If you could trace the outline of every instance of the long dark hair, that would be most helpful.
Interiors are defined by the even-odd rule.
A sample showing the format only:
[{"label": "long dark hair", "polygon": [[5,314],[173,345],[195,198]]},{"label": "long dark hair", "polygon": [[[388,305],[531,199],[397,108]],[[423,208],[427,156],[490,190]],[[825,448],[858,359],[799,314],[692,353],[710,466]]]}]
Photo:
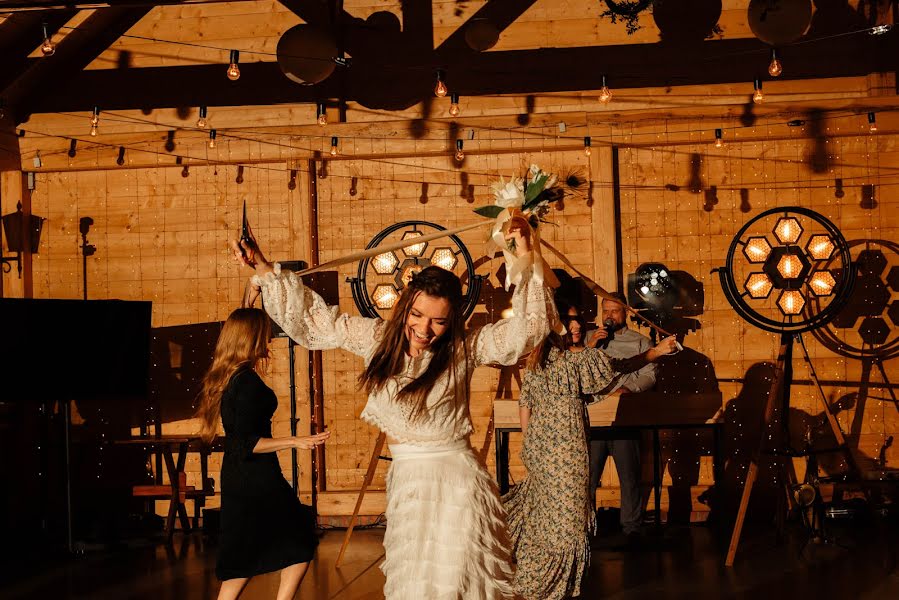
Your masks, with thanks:
[{"label": "long dark hair", "polygon": [[413,421],[426,413],[426,398],[440,376],[449,368],[451,372],[450,381],[456,385],[456,392],[467,396],[468,390],[467,381],[458,382],[455,371],[457,354],[466,352],[464,341],[464,318],[462,314],[463,297],[461,283],[456,275],[439,267],[430,266],[415,275],[403,291],[391,316],[385,325],[383,336],[368,365],[359,378],[359,387],[369,394],[382,389],[391,378],[402,372],[406,353],[409,347],[405,332],[408,315],[416,298],[421,294],[446,299],[450,307],[447,323],[447,331],[433,342],[430,349],[433,355],[424,373],[403,387],[398,393],[396,401],[412,406],[411,415]]},{"label": "long dark hair", "polygon": [[[573,343],[571,333],[568,329],[563,336],[553,331],[531,352],[526,361],[526,369],[545,368],[551,349],[555,347],[562,351],[566,351],[572,347]],[[581,325],[582,340],[586,337],[586,323],[582,317],[580,309],[557,295],[554,300],[560,319],[566,324],[572,320],[577,320]],[[571,317],[568,313],[573,307],[577,312],[577,317]]]},{"label": "long dark hair", "polygon": [[261,363],[265,367],[268,356],[268,347],[271,336],[270,320],[264,311],[254,308],[240,308],[233,311],[224,324],[216,345],[211,366],[203,377],[196,417],[200,418],[201,426],[200,436],[207,444],[212,442],[217,432],[220,415],[222,395],[231,379],[240,370],[246,368],[254,368]]}]

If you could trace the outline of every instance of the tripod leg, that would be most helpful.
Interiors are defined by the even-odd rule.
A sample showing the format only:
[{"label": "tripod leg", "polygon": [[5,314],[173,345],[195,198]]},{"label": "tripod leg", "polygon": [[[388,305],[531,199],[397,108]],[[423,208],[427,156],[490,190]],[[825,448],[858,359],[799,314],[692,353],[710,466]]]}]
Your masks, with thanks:
[{"label": "tripod leg", "polygon": [[359,514],[365,493],[373,478],[376,470],[381,452],[386,439],[386,433],[380,432],[377,438],[362,487],[360,490],[344,539],[336,561],[334,566],[339,567],[349,543],[353,530],[355,522]]},{"label": "tripod leg", "polygon": [[739,542],[753,486],[757,477],[758,471],[758,464],[754,460],[750,465],[745,484],[736,520],[732,534],[725,565],[729,567],[733,565]]}]

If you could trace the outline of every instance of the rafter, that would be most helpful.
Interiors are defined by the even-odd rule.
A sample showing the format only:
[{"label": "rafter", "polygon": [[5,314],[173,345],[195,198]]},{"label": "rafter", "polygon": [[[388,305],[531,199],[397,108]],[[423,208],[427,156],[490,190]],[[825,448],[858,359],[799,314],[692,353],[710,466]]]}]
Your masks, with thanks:
[{"label": "rafter", "polygon": [[148,7],[169,5],[209,4],[218,3],[248,2],[256,0],[98,0],[94,1],[56,0],[3,0],[1,7],[3,12],[24,13],[35,11],[54,11],[81,10],[117,7]]},{"label": "rafter", "polygon": [[[603,70],[615,89],[746,82],[748,99],[752,80],[765,71],[768,47],[756,39],[733,40],[709,41],[696,46],[675,48],[662,44],[648,44],[507,51],[458,56],[445,61],[455,91],[466,96],[598,90]],[[227,106],[312,102],[329,97],[340,97],[343,89],[352,91],[345,98],[372,107],[367,86],[376,86],[380,108],[404,108],[413,104],[408,94],[409,85],[423,91],[416,101],[423,99],[432,85],[432,56],[422,56],[420,66],[383,66],[380,73],[369,72],[377,66],[367,62],[367,68],[338,69],[327,81],[311,86],[299,86],[286,79],[275,62],[250,63],[241,66],[242,76],[238,82],[227,81],[224,65],[147,68],[124,70],[93,70],[75,74],[66,84],[55,87],[55,93],[42,95],[30,106],[31,112],[84,111],[97,104],[109,109],[163,108],[201,104]],[[864,75],[895,70],[895,57],[899,52],[899,30],[882,36],[855,35],[786,48],[780,54],[788,68],[781,79],[806,79]],[[587,70],[582,65],[596,65]]]},{"label": "rafter", "polygon": [[25,71],[31,62],[27,57],[42,43],[42,24],[46,22],[48,34],[53,35],[78,12],[74,10],[63,10],[59,11],[40,11],[11,15],[0,25],[0,56],[4,57],[0,69],[0,91]]},{"label": "rafter", "polygon": [[43,58],[35,62],[3,92],[3,98],[8,109],[18,116],[31,112],[30,107],[44,97],[53,95],[72,78],[77,78],[78,74],[117,39],[141,19],[149,11],[151,7],[129,8],[98,9],[80,26],[78,35],[69,35],[58,44],[56,53],[52,56]]},{"label": "rafter", "polygon": [[478,20],[486,20],[496,27],[499,33],[506,29],[534,4],[537,0],[489,0],[452,34],[440,44],[436,51],[438,55],[448,55],[459,51],[474,52],[465,41],[465,31],[467,26]]}]

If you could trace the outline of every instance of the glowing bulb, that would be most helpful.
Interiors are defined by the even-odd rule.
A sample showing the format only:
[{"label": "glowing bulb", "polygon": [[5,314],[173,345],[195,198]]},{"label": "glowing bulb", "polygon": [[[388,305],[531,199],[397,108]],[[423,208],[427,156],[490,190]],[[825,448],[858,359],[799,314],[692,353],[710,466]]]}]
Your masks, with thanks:
[{"label": "glowing bulb", "polygon": [[873,133],[877,131],[876,116],[874,112],[868,112],[867,116],[869,124],[869,132]]},{"label": "glowing bulb", "polygon": [[45,57],[51,56],[55,53],[56,49],[56,45],[52,41],[48,30],[48,26],[46,22],[42,23],[43,39],[40,49]]},{"label": "glowing bulb", "polygon": [[319,126],[326,126],[328,123],[325,104],[323,103],[317,103],[317,122]]},{"label": "glowing bulb", "polygon": [[209,133],[209,140],[208,145],[209,149],[214,149],[216,146],[216,139],[217,133],[216,129],[212,129]]},{"label": "glowing bulb", "polygon": [[202,129],[206,128],[208,124],[206,119],[207,115],[207,107],[201,106],[199,110],[199,117],[196,124],[198,128]]},{"label": "glowing bulb", "polygon": [[463,150],[463,141],[460,139],[456,139],[456,151],[454,155],[456,161],[460,162],[463,161],[465,156]]},{"label": "glowing bulb", "polygon": [[771,56],[771,60],[769,64],[768,71],[769,75],[773,77],[777,77],[781,75],[783,71],[783,67],[776,54],[776,50],[772,48]]},{"label": "glowing bulb", "polygon": [[719,128],[715,130],[715,148],[722,148],[724,144],[723,139],[723,134],[722,129]]},{"label": "glowing bulb", "polygon": [[448,94],[448,90],[443,80],[444,75],[442,70],[437,70],[436,75],[436,83],[434,91],[436,97],[444,97]]},{"label": "glowing bulb", "polygon": [[96,124],[92,124],[90,130],[90,136],[95,137],[98,135],[98,125]]},{"label": "glowing bulb", "polygon": [[235,81],[239,79],[240,75],[240,70],[238,66],[239,58],[239,51],[235,50],[230,50],[230,63],[228,68],[226,72],[227,76],[230,80]]},{"label": "glowing bulb", "polygon": [[753,102],[757,104],[764,102],[764,95],[762,91],[762,82],[757,78],[754,82],[754,87]]},{"label": "glowing bulb", "polygon": [[591,149],[591,145],[592,141],[590,136],[586,136],[585,138],[584,136],[584,152],[585,156],[591,156],[592,152]]},{"label": "glowing bulb", "polygon": [[331,142],[330,155],[333,156],[337,156],[338,154],[338,137],[332,135]]},{"label": "glowing bulb", "polygon": [[459,99],[459,95],[454,92],[451,96],[451,102],[449,110],[449,114],[454,117],[458,116],[460,114]]}]

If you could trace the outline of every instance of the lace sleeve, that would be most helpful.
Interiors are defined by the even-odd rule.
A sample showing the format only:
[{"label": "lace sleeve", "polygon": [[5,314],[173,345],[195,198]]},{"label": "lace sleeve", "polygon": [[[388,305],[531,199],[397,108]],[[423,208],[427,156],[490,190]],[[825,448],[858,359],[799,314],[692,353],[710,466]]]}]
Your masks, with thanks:
[{"label": "lace sleeve", "polygon": [[263,276],[253,275],[253,282],[261,287],[264,307],[269,316],[297,343],[311,350],[341,348],[365,358],[370,354],[380,335],[383,321],[338,313],[338,307],[328,306],[320,296],[303,284],[301,278],[291,271],[282,271],[279,264],[275,264],[274,271]]},{"label": "lace sleeve", "polygon": [[475,366],[486,364],[512,365],[538,345],[552,329],[560,327],[551,289],[533,277],[533,266],[522,272],[520,280],[512,296],[513,316],[475,330],[470,339],[473,339],[473,355]]}]

